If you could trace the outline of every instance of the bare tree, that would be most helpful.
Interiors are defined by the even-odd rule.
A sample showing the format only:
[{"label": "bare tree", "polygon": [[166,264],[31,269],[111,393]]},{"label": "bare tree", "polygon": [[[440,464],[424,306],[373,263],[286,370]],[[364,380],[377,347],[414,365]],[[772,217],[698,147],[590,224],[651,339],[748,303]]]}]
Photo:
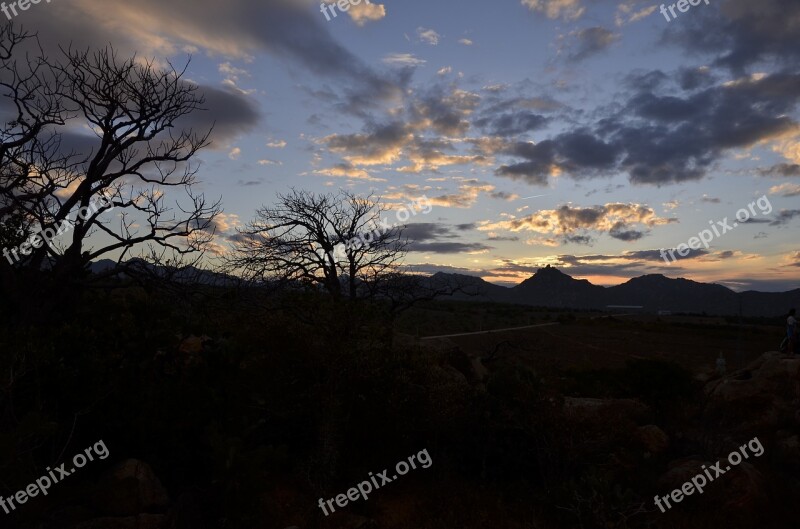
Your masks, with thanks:
[{"label": "bare tree", "polygon": [[[192,190],[197,168],[189,162],[209,142],[210,130],[200,133],[180,128],[181,118],[201,109],[204,101],[194,85],[182,79],[186,70],[158,67],[154,62],[133,57],[121,60],[111,46],[97,51],[63,49],[55,61],[45,56],[35,36],[15,31],[10,25],[0,31],[0,109],[10,104],[15,116],[0,127],[0,223],[22,214],[31,232],[54,232],[58,227],[68,226],[62,243],[26,245],[21,262],[30,269],[39,270],[46,262],[59,277],[72,276],[94,259],[115,256],[118,264],[131,257],[131,252],[142,245],[156,245],[180,255],[195,254],[210,240],[212,221],[220,211],[219,202],[210,203]],[[182,190],[188,198],[169,207],[166,196],[174,189]],[[87,240],[96,232],[99,236],[100,246],[89,246]],[[89,129],[93,135],[82,134]]]},{"label": "bare tree", "polygon": [[389,210],[372,195],[362,198],[345,191],[335,194],[315,194],[310,192],[293,190],[288,194],[278,196],[278,205],[271,207],[262,207],[257,211],[256,219],[239,231],[228,265],[250,280],[262,282],[299,283],[323,288],[337,301],[343,298],[354,299],[367,296],[374,291],[370,286],[392,276],[397,270],[405,254],[407,242],[402,235],[403,227],[388,223],[383,214]]}]

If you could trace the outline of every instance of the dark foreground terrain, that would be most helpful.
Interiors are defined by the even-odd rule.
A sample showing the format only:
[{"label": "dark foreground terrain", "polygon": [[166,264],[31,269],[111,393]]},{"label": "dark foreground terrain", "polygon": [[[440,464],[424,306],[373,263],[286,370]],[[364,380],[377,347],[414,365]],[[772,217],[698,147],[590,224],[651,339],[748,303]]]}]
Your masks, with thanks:
[{"label": "dark foreground terrain", "polygon": [[[377,305],[333,304],[313,296],[281,300],[243,298],[233,293],[190,299],[130,290],[88,295],[74,302],[57,323],[8,325],[1,334],[0,495],[7,499],[59,466],[101,441],[108,450],[39,494],[0,517],[0,527],[108,529],[249,528],[645,528],[795,528],[800,513],[799,362],[775,354],[782,327],[769,320],[742,323],[724,318],[554,311],[460,302],[425,303],[392,320]],[[662,514],[653,497],[668,495],[700,472],[756,437],[765,449]],[[335,498],[386,470],[391,482],[348,504],[326,517],[318,502]],[[394,480],[396,463],[425,450],[430,460]],[[534,325],[527,329],[431,339],[425,337]],[[728,365],[725,376],[716,373],[715,362],[721,351]]]}]

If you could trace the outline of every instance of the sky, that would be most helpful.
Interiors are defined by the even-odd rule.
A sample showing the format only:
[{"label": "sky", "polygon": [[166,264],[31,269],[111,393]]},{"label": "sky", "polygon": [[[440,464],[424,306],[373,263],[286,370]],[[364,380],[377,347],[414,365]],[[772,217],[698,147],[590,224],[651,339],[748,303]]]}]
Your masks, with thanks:
[{"label": "sky", "polygon": [[[199,153],[198,190],[222,201],[224,212],[217,220],[212,252],[226,253],[237,229],[252,219],[257,209],[294,188],[323,193],[341,190],[380,196],[396,213],[423,196],[433,205],[429,213],[412,215],[405,233],[413,240],[405,262],[417,271],[467,273],[504,286],[518,283],[548,264],[596,284],[613,285],[649,273],[723,284],[736,290],[782,291],[800,287],[800,3],[795,0],[709,0],[670,9],[648,1],[591,0],[393,1],[321,6],[318,0],[51,0],[18,12],[13,22],[38,33],[46,48],[112,46],[121,54],[187,67],[185,76],[205,94],[206,110],[191,123],[198,128],[215,122],[211,147]],[[682,255],[660,252],[684,244]]]}]

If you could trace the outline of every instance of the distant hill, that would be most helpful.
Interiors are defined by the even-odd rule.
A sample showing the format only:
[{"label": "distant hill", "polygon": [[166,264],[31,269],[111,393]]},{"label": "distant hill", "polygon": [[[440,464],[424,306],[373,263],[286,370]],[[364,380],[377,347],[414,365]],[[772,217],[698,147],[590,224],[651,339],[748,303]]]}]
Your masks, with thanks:
[{"label": "distant hill", "polygon": [[[673,279],[659,274],[644,275],[612,287],[597,286],[585,279],[578,280],[552,266],[539,269],[532,277],[511,288],[493,284],[475,276],[438,272],[429,278],[431,287],[457,289],[457,293],[448,299],[493,302],[568,309],[593,310],[606,309],[609,305],[628,306],[641,306],[644,312],[666,311],[716,315],[737,315],[741,307],[743,317],[775,317],[786,313],[789,307],[800,307],[800,288],[783,293],[770,293],[751,291],[737,293],[722,285],[701,283],[682,278]],[[141,262],[135,263],[157,276],[168,275],[177,281],[222,286],[236,283],[233,279],[222,274],[189,267],[180,271],[165,269],[160,270]],[[102,260],[91,264],[92,273],[102,273],[114,269],[114,261]]]},{"label": "distant hill", "polygon": [[617,286],[609,287],[594,285],[587,280],[577,280],[555,268],[550,266],[540,269],[532,276],[516,286],[509,288],[491,284],[480,278],[455,274],[437,273],[431,278],[440,284],[457,283],[470,285],[472,296],[462,294],[453,296],[457,299],[466,299],[558,308],[589,309],[604,309],[610,305],[641,306],[644,312],[666,311],[720,315],[737,315],[741,306],[743,317],[772,317],[785,314],[789,307],[800,307],[800,288],[788,292],[770,293],[750,291],[738,293],[722,285],[701,283],[682,278],[673,279],[657,274],[637,277]]}]

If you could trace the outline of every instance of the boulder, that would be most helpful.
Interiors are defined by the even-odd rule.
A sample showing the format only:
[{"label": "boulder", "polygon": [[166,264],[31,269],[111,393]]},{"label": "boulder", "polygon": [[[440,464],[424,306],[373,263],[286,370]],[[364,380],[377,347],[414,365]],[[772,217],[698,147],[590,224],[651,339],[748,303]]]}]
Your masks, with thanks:
[{"label": "boulder", "polygon": [[167,519],[165,515],[142,514],[141,515],[129,517],[111,517],[99,518],[81,522],[72,526],[72,529],[166,529],[167,523]]},{"label": "boulder", "polygon": [[612,415],[619,418],[624,417],[637,422],[646,418],[650,413],[650,408],[645,404],[637,400],[631,399],[614,399],[580,398],[566,397],[564,400],[564,406],[566,414],[577,418],[590,418],[596,416],[600,413],[604,415]]},{"label": "boulder", "polygon": [[647,425],[637,428],[636,433],[637,438],[642,442],[647,451],[653,454],[661,454],[669,448],[669,438],[665,432],[655,425]]},{"label": "boulder", "polygon": [[135,459],[129,459],[117,465],[104,477],[100,481],[99,491],[96,496],[97,509],[106,514],[116,516],[131,516],[149,512],[163,512],[171,504],[167,492],[148,464]]},{"label": "boulder", "polygon": [[747,435],[775,429],[795,423],[796,406],[800,393],[800,359],[789,359],[776,352],[770,352],[763,355],[746,368],[722,379],[711,382],[705,386],[707,401],[704,413],[704,418],[726,427],[729,431]]},{"label": "boulder", "polygon": [[[714,479],[706,484],[702,496],[695,492],[689,496],[696,502],[703,502],[697,504],[702,513],[717,509],[730,512],[732,516],[750,519],[756,518],[767,502],[764,476],[749,462],[742,462],[721,476],[716,476],[714,471],[710,471]],[[703,464],[709,468],[716,463],[693,458],[686,458],[671,462],[666,473],[659,478],[658,483],[663,495],[667,495],[699,474],[704,474]],[[720,460],[722,470],[729,465],[723,456]]]},{"label": "boulder", "polygon": [[787,463],[794,465],[800,465],[800,436],[784,431],[778,431],[776,437],[776,447],[780,453],[781,459]]}]

